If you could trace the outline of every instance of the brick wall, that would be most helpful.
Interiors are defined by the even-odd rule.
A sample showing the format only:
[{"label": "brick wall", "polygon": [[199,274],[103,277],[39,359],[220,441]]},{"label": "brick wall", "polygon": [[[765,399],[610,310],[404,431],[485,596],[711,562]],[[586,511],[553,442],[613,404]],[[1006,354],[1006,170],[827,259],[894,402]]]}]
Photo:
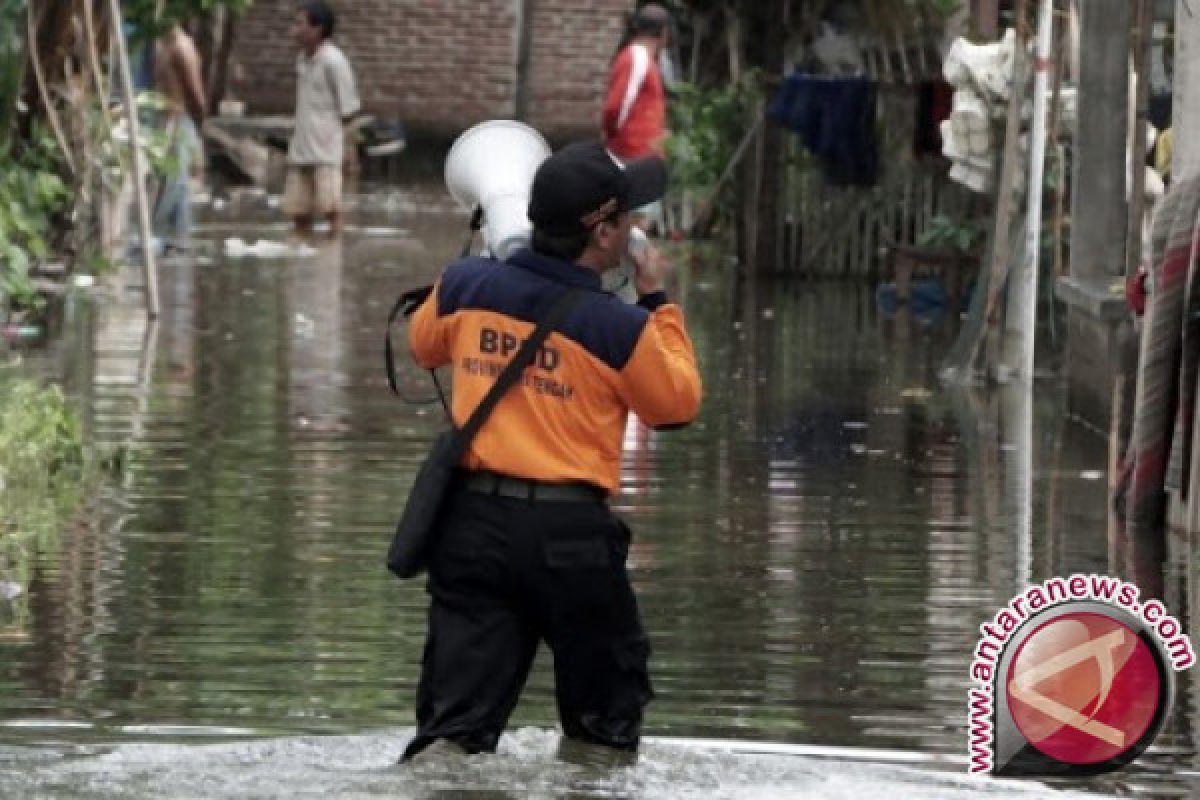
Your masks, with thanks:
[{"label": "brick wall", "polygon": [[[338,14],[337,43],[345,50],[356,72],[365,108],[381,116],[399,117],[416,133],[446,138],[483,119],[514,116],[521,0],[341,0],[334,4]],[[533,26],[533,47],[529,75],[529,121],[549,136],[560,138],[597,132],[607,66],[621,30],[622,16],[634,6],[633,0],[537,0]],[[290,35],[297,3],[292,0],[257,0],[239,25],[231,85],[233,95],[248,102],[250,113],[287,113],[293,109],[295,48]]]},{"label": "brick wall", "polygon": [[539,129],[556,133],[565,129],[574,134],[599,134],[600,119],[609,63],[619,41],[625,16],[635,5],[627,0],[537,0],[531,63],[531,96],[529,122]]}]

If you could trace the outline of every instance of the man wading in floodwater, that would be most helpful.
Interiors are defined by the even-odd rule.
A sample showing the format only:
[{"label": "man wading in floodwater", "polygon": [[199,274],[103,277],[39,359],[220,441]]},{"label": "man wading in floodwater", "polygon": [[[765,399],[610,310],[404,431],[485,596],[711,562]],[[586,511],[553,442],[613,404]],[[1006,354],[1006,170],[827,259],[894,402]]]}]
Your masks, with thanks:
[{"label": "man wading in floodwater", "polygon": [[297,231],[308,233],[317,217],[326,216],[334,235],[340,234],[342,223],[342,173],[345,141],[343,126],[361,112],[361,106],[351,67],[343,52],[330,41],[336,27],[336,17],[329,5],[319,0],[303,3],[299,9],[293,33],[301,52],[297,59],[297,100],[295,134],[291,141],[287,158],[288,168],[282,205],[285,213],[292,217]]},{"label": "man wading in floodwater", "polygon": [[203,126],[205,118],[205,94],[199,55],[192,39],[179,24],[175,24],[155,44],[154,69],[155,87],[167,100],[163,123],[169,141],[170,153],[175,159],[174,172],[164,178],[154,213],[154,233],[163,239],[166,248],[180,250],[189,249],[192,225],[191,170],[194,155],[202,151],[197,131]]},{"label": "man wading in floodwater", "polygon": [[702,388],[682,311],[664,292],[669,265],[653,247],[635,257],[638,305],[627,305],[601,289],[601,275],[619,265],[630,235],[631,210],[662,197],[666,183],[665,165],[658,157],[632,162],[623,171],[598,143],[570,145],[546,161],[536,173],[528,214],[534,226],[532,249],[520,251],[505,263],[472,257],[451,264],[410,323],[410,345],[417,364],[428,369],[454,364],[454,422],[463,425],[545,309],[573,287],[583,292],[519,383],[504,396],[467,451],[456,486],[447,499],[429,556],[429,627],[417,700],[418,731],[403,757],[408,760],[430,746],[470,753],[494,751],[524,684],[540,639],[553,651],[559,716],[568,739],[633,752],[638,746],[643,709],[652,695],[647,669],[649,647],[626,570],[630,531],[607,506],[607,497],[618,489],[622,439],[630,410],[652,427],[688,424],[698,412]]}]

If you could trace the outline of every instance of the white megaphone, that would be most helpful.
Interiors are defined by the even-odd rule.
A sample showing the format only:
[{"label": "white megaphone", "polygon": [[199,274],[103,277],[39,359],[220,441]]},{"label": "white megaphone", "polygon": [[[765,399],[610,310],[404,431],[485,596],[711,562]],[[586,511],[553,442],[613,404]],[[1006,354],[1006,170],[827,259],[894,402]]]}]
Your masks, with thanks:
[{"label": "white megaphone", "polygon": [[533,179],[538,168],[551,154],[551,148],[541,134],[525,124],[509,120],[493,120],[474,126],[461,135],[451,148],[445,163],[445,181],[450,193],[458,203],[468,210],[482,209],[484,242],[490,255],[502,261],[531,242],[532,226],[527,214]]}]

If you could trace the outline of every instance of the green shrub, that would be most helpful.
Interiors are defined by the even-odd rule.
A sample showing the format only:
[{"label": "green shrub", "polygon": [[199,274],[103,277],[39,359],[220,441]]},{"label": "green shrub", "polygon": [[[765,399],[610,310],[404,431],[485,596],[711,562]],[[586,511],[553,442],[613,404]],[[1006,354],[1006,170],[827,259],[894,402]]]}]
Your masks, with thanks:
[{"label": "green shrub", "polygon": [[8,601],[0,600],[0,620],[7,617],[20,628],[28,612],[23,601],[37,556],[56,547],[61,526],[77,512],[83,496],[87,466],[79,422],[58,386],[45,387],[28,380],[7,380],[0,374],[0,579],[7,591],[0,596],[16,594]]},{"label": "green shrub", "polygon": [[671,135],[666,144],[667,155],[670,162],[673,187],[684,189],[710,188],[716,183],[746,132],[759,103],[760,93],[755,89],[756,79],[752,76],[741,84],[708,88],[685,83],[673,90],[669,108]]},{"label": "green shrub", "polygon": [[18,305],[37,307],[43,302],[33,288],[29,278],[31,266],[49,256],[52,230],[55,219],[69,208],[74,193],[60,176],[55,155],[57,146],[49,135],[40,135],[17,156],[8,143],[0,144],[0,291]]}]

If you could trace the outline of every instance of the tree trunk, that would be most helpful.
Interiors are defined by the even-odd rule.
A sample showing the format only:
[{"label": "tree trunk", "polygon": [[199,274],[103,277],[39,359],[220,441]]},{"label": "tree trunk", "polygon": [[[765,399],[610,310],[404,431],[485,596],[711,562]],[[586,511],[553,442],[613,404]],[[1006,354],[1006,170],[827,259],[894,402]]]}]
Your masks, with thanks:
[{"label": "tree trunk", "polygon": [[229,66],[231,61],[237,34],[237,14],[229,9],[223,9],[223,17],[221,21],[219,39],[207,88],[208,112],[214,115],[218,113],[220,104],[225,97],[228,88]]},{"label": "tree trunk", "polygon": [[213,58],[217,43],[217,33],[216,29],[219,24],[217,15],[221,13],[221,9],[211,12],[204,12],[195,18],[188,27],[191,33],[200,61],[201,75],[206,87],[209,85],[212,70]]},{"label": "tree trunk", "polygon": [[[763,127],[762,154],[757,202],[757,225],[755,251],[755,268],[760,273],[772,273],[780,271],[783,238],[781,234],[782,228],[781,200],[785,185],[785,131],[778,125],[767,121]],[[787,35],[786,16],[786,0],[767,0],[767,19],[777,21],[766,28],[764,70],[766,77],[765,89],[768,97],[778,90],[785,69]]]}]

